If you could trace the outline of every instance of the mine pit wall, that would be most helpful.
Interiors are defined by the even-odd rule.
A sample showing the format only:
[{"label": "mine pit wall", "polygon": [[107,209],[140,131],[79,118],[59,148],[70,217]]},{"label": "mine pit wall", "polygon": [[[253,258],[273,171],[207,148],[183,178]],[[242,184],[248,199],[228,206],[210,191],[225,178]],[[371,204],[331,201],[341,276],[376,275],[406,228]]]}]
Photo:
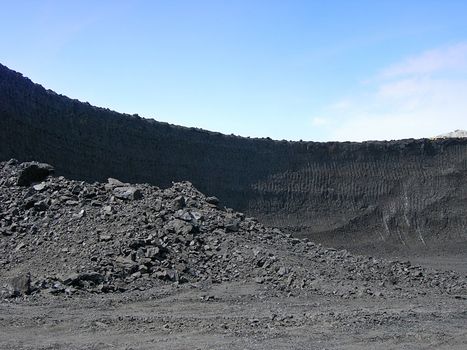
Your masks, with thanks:
[{"label": "mine pit wall", "polygon": [[[250,204],[250,210],[265,213],[265,220],[279,226],[284,217],[291,230],[302,236],[312,231],[315,239],[338,247],[376,249],[384,245],[387,249],[403,247],[409,249],[420,249],[435,248],[442,245],[448,248],[465,249],[467,230],[467,165],[466,161],[467,149],[465,143],[449,142],[433,142],[427,141],[408,141],[369,147],[353,145],[325,161],[310,160],[302,169],[274,175],[269,179],[255,185],[260,194]],[[260,200],[265,193],[270,196],[264,201]],[[354,157],[346,151],[359,155]]]},{"label": "mine pit wall", "polygon": [[268,224],[284,228],[298,236],[306,236],[330,245],[352,248],[396,248],[421,249],[449,244],[455,247],[464,247],[467,240],[467,139],[407,140],[391,142],[340,143],[289,142],[235,137],[189,128],[184,128],[98,108],[51,92],[0,65],[0,159],[37,160],[53,164],[59,174],[72,178],[90,181],[104,181],[108,176],[130,182],[146,182],[162,187],[169,186],[172,181],[189,180],[204,193],[219,196],[225,205],[257,217]]}]

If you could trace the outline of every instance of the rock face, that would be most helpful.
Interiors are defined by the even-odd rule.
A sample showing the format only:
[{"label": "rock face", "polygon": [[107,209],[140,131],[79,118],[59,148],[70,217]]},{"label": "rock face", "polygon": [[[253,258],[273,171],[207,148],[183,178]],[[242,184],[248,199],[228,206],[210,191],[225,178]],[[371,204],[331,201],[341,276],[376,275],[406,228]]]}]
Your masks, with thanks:
[{"label": "rock face", "polygon": [[[406,140],[386,142],[340,143],[289,142],[228,136],[196,129],[183,128],[95,107],[51,92],[0,65],[0,160],[16,158],[22,161],[37,160],[55,165],[57,174],[88,181],[104,181],[111,176],[126,182],[150,183],[162,187],[170,186],[173,181],[189,180],[202,191],[220,199],[221,203],[260,218],[265,223],[280,227],[299,236],[307,236],[325,243],[345,247],[409,247],[414,249],[449,244],[456,246],[467,241],[467,218],[465,204],[467,197],[467,139],[454,138],[431,140]],[[127,190],[121,195],[132,196]],[[43,202],[38,209],[46,208]]]}]

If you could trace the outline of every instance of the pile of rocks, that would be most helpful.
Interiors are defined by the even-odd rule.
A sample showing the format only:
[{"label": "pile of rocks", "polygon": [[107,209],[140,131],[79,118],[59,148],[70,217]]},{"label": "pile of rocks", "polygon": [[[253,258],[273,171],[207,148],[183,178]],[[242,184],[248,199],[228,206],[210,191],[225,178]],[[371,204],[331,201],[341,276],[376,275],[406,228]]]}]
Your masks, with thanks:
[{"label": "pile of rocks", "polygon": [[466,281],[454,272],[441,272],[429,271],[403,262],[392,262],[351,254],[347,251],[324,248],[305,239],[297,239],[276,229],[267,227],[243,214],[221,206],[217,198],[204,196],[188,182],[174,183],[171,188],[163,189],[145,184],[131,185],[112,178],[106,183],[87,183],[53,176],[53,166],[33,162],[19,164],[15,159],[0,164],[0,283],[5,286],[5,295],[12,296],[46,291],[53,294],[120,292],[135,289],[144,290],[162,283],[180,284],[204,282],[250,281],[264,285],[265,290],[280,293],[295,293],[308,292],[339,295],[345,298],[360,296],[383,297],[388,294],[406,296],[431,291],[439,293],[466,293]]}]

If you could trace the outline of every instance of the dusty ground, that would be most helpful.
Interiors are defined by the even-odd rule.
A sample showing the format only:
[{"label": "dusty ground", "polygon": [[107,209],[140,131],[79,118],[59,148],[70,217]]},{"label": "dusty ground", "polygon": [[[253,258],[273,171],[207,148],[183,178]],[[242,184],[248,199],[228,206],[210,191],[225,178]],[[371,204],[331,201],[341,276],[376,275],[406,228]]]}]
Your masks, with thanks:
[{"label": "dusty ground", "polygon": [[28,301],[4,302],[0,304],[0,348],[13,350],[28,349],[256,349],[467,349],[467,303],[464,296],[434,295],[422,295],[408,299],[365,297],[347,300],[337,297],[310,294],[297,296],[271,297],[262,285],[240,282],[208,286],[204,288],[185,285],[175,289],[170,287],[138,293],[112,294],[68,298],[62,297],[33,297]]}]

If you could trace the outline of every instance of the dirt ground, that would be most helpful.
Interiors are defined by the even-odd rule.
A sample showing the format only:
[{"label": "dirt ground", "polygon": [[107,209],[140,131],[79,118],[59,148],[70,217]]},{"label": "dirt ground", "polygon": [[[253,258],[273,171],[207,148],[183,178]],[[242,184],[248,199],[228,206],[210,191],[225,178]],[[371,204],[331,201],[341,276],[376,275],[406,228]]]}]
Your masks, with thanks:
[{"label": "dirt ground", "polygon": [[467,349],[467,306],[466,295],[421,295],[410,298],[377,298],[368,296],[352,299],[303,293],[299,296],[273,296],[259,284],[239,282],[205,286],[196,285],[170,286],[155,290],[120,294],[90,295],[72,298],[47,296],[37,296],[27,299],[0,303],[0,348],[14,350],[35,349],[206,349]]}]

